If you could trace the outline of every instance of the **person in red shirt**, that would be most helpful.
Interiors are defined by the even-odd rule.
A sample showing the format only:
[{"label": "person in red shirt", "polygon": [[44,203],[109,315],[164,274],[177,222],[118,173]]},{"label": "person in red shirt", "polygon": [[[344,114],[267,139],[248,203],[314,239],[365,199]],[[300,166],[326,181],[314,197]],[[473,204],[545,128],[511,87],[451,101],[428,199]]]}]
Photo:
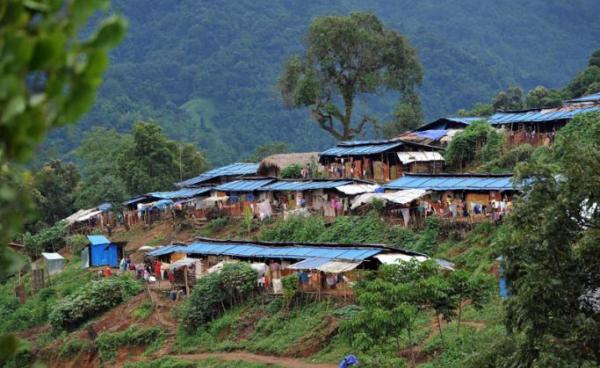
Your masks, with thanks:
[{"label": "person in red shirt", "polygon": [[161,262],[158,260],[157,259],[154,266],[154,270],[155,276],[158,282],[160,283],[161,278],[162,274],[161,269]]}]

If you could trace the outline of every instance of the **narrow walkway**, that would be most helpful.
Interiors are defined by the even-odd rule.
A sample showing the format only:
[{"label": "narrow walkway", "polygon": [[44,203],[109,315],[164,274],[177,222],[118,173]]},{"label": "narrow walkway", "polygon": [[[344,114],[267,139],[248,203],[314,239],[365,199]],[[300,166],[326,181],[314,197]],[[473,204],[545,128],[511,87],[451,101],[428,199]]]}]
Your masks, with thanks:
[{"label": "narrow walkway", "polygon": [[251,363],[256,363],[270,365],[274,365],[291,368],[337,368],[337,364],[321,363],[310,363],[299,359],[275,356],[261,355],[243,351],[234,351],[230,352],[201,353],[197,354],[187,354],[167,355],[173,358],[195,362],[213,358],[225,361],[241,361]]}]

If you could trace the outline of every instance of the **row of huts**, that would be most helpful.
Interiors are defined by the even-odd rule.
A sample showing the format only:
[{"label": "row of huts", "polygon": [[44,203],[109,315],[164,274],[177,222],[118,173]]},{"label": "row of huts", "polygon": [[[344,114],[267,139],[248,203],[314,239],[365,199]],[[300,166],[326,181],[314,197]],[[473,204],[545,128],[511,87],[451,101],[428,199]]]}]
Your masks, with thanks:
[{"label": "row of huts", "polygon": [[[147,193],[133,198],[123,204],[127,209],[121,218],[112,218],[109,211],[100,207],[79,212],[68,219],[71,226],[102,226],[120,221],[128,226],[140,221],[150,221],[167,216],[188,215],[203,218],[223,216],[242,216],[249,212],[261,218],[273,215],[308,211],[330,217],[350,213],[375,200],[380,200],[389,205],[390,213],[406,216],[408,207],[411,219],[415,211],[424,215],[433,213],[456,218],[484,215],[491,219],[497,207],[503,212],[509,207],[513,195],[520,190],[513,185],[511,175],[462,175],[444,173],[443,151],[457,133],[479,120],[484,120],[506,133],[508,145],[527,143],[538,145],[550,144],[554,139],[555,133],[577,114],[600,110],[600,93],[567,101],[559,108],[495,113],[490,117],[452,117],[442,118],[393,139],[343,142],[322,152],[292,153],[269,156],[259,163],[236,163],[216,168],[175,184],[176,190]],[[302,179],[281,179],[281,172],[293,164],[303,166]]]},{"label": "row of huts", "polygon": [[[209,273],[218,271],[224,264],[234,262],[246,262],[257,272],[257,287],[277,294],[282,292],[281,278],[293,274],[297,275],[301,292],[342,296],[347,296],[351,284],[360,279],[364,270],[375,270],[381,265],[413,260],[419,262],[430,259],[423,253],[391,247],[381,244],[349,244],[273,242],[234,240],[220,240],[205,238],[199,238],[188,244],[169,244],[150,251],[146,255],[154,262],[159,262],[160,268],[175,273],[171,280],[171,287],[188,291],[194,281]],[[436,260],[439,266],[452,271],[453,264],[442,260]]]}]

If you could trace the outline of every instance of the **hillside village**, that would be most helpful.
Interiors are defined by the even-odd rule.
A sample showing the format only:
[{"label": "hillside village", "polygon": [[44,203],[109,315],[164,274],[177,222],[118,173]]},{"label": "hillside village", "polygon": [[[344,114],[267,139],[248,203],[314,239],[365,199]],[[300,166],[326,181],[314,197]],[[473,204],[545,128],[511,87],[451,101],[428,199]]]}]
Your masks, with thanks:
[{"label": "hillside village", "polygon": [[[193,292],[197,283],[237,263],[249,265],[256,274],[250,278],[255,293],[287,299],[291,289],[297,302],[341,310],[358,302],[354,286],[367,275],[385,265],[431,264],[448,275],[473,266],[467,260],[472,249],[463,254],[443,251],[437,246],[417,249],[410,243],[377,237],[377,242],[345,240],[338,237],[326,241],[296,240],[294,235],[265,237],[260,235],[291,221],[299,221],[298,228],[310,226],[311,218],[323,219],[325,228],[337,228],[339,219],[377,216],[386,229],[425,236],[435,226],[437,240],[454,236],[468,243],[484,234],[486,240],[495,232],[485,226],[499,226],[512,211],[514,202],[523,194],[527,181],[518,180],[508,171],[500,173],[466,172],[448,167],[444,158],[453,138],[473,124],[489,124],[502,135],[507,150],[525,144],[533,146],[552,146],[558,132],[578,114],[600,110],[600,93],[566,101],[561,108],[497,113],[488,118],[441,118],[393,139],[343,142],[322,152],[274,154],[256,163],[236,163],[212,169],[173,184],[175,189],[140,194],[124,202],[118,210],[109,203],[78,211],[62,221],[71,237],[82,238],[80,247],[67,246],[56,253],[44,253],[31,267],[33,273],[19,273],[17,293],[25,305],[64,277],[71,278],[74,271],[85,278],[121,278],[127,274],[144,281],[147,290],[79,331],[80,338],[65,338],[71,352],[49,346],[36,355],[53,366],[95,366],[135,360],[131,348],[118,349],[118,359],[105,357],[84,347],[99,334],[148,333],[159,341],[167,341],[163,348],[148,354],[157,358],[177,353],[184,359],[230,360],[249,361],[297,367],[329,367],[341,356],[320,352],[311,363],[307,351],[317,348],[309,344],[296,353],[268,354],[268,349],[257,355],[210,353],[198,356],[181,354],[192,347],[172,338],[143,326],[157,325],[168,331],[177,326],[178,318],[170,313],[195,298]],[[491,300],[502,300],[508,296],[499,258],[486,261],[486,273],[495,278]],[[402,353],[411,367],[437,358],[424,345],[436,338],[432,326],[431,333],[421,344]],[[329,344],[339,327],[336,322],[323,328],[330,332],[317,340]],[[477,331],[488,331],[486,319],[465,321]],[[116,317],[122,313],[143,313],[149,317]],[[65,317],[77,327],[81,317]],[[206,351],[207,347],[196,346],[192,351]],[[20,252],[21,246],[15,242],[12,247]],[[23,338],[35,337],[25,330]],[[229,301],[233,309],[240,302]]]},{"label": "hillside village", "polygon": [[[0,1],[0,363],[0,367],[249,368],[283,367],[300,368],[406,367],[433,368],[588,368],[600,366],[600,77],[600,49],[591,54],[584,69],[566,81],[600,30],[593,21],[593,0],[575,4],[522,2],[440,5],[434,1],[405,4],[386,1],[327,3],[268,2],[148,4],[146,0],[78,1]],[[574,60],[555,61],[557,51]]]}]

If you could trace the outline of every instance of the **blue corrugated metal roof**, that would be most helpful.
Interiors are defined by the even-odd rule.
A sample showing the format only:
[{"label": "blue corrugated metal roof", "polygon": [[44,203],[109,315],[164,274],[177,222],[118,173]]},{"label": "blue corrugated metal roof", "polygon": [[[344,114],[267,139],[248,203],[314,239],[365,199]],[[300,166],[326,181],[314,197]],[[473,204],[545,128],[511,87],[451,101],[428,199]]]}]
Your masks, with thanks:
[{"label": "blue corrugated metal roof", "polygon": [[93,245],[109,244],[110,242],[105,236],[101,235],[88,235],[87,237],[90,243]]},{"label": "blue corrugated metal roof", "polygon": [[147,197],[145,196],[138,196],[122,203],[125,205],[127,205],[134,204],[140,202],[141,202],[147,199]]},{"label": "blue corrugated metal roof", "polygon": [[474,122],[482,120],[487,120],[487,118],[485,117],[447,117],[444,119],[459,123],[462,123],[468,125],[472,124]]},{"label": "blue corrugated metal roof", "polygon": [[433,176],[412,176],[408,174],[385,185],[384,189],[394,189],[398,190],[411,189],[440,190],[515,190],[511,176],[484,177],[474,176],[451,176],[447,175]]},{"label": "blue corrugated metal roof", "polygon": [[[402,146],[403,142],[393,142],[381,144],[364,144],[368,142],[345,142],[343,144],[339,144],[335,147],[326,150],[320,153],[320,156],[333,156],[337,157],[352,156],[358,156],[376,154],[382,153],[389,150]],[[369,143],[376,142],[374,141]],[[351,144],[355,143],[355,145]]]},{"label": "blue corrugated metal roof", "polygon": [[584,108],[569,110],[559,110],[559,109],[541,112],[540,110],[512,113],[497,113],[490,117],[489,121],[491,125],[498,125],[516,123],[532,123],[549,121],[560,120],[566,120],[573,119],[577,114],[589,112],[600,111],[600,107],[590,107],[588,108]]},{"label": "blue corrugated metal roof", "polygon": [[225,183],[218,186],[215,189],[219,191],[228,192],[251,192],[257,190],[262,187],[272,182],[274,180],[268,179],[266,180],[238,180],[231,182]]},{"label": "blue corrugated metal roof", "polygon": [[343,181],[278,181],[268,184],[264,186],[259,189],[261,191],[301,191],[310,190],[327,189],[331,189],[339,187],[345,185],[352,184],[352,181]]},{"label": "blue corrugated metal roof", "polygon": [[447,136],[446,135],[448,131],[444,129],[435,129],[431,130],[427,130],[414,132],[419,136],[433,140],[438,140],[445,136]]},{"label": "blue corrugated metal roof", "polygon": [[[179,248],[183,247],[180,245],[167,245],[151,251],[147,253],[147,255],[156,257],[165,255],[177,252]],[[183,246],[184,249],[186,247],[184,246]]]},{"label": "blue corrugated metal roof", "polygon": [[194,185],[215,178],[222,176],[232,176],[251,175],[256,174],[258,170],[259,164],[253,163],[234,163],[229,165],[217,168],[207,171],[203,173],[198,176],[180,182],[176,184],[182,187]]},{"label": "blue corrugated metal roof", "polygon": [[163,199],[191,198],[199,195],[205,193],[210,192],[211,188],[207,187],[203,187],[199,188],[184,188],[176,191],[156,192],[147,193],[146,195],[151,197]]},{"label": "blue corrugated metal roof", "polygon": [[437,130],[448,129],[448,122],[452,122],[465,125],[469,125],[476,121],[482,120],[487,121],[487,117],[443,117],[445,118],[440,118],[434,121],[424,125],[416,129],[416,131]]},{"label": "blue corrugated metal roof", "polygon": [[255,258],[272,258],[289,259],[320,258],[325,258],[329,260],[339,260],[360,261],[380,253],[383,249],[375,248],[370,248],[348,247],[344,246],[338,247],[316,246],[269,246],[254,244],[226,243],[217,243],[206,241],[197,241],[187,246],[181,245],[169,245],[149,252],[148,255],[155,256],[159,256],[177,252],[189,254],[208,255],[229,256]]},{"label": "blue corrugated metal roof", "polygon": [[600,92],[598,93],[592,94],[569,100],[569,102],[587,102],[596,101],[600,100]]}]

